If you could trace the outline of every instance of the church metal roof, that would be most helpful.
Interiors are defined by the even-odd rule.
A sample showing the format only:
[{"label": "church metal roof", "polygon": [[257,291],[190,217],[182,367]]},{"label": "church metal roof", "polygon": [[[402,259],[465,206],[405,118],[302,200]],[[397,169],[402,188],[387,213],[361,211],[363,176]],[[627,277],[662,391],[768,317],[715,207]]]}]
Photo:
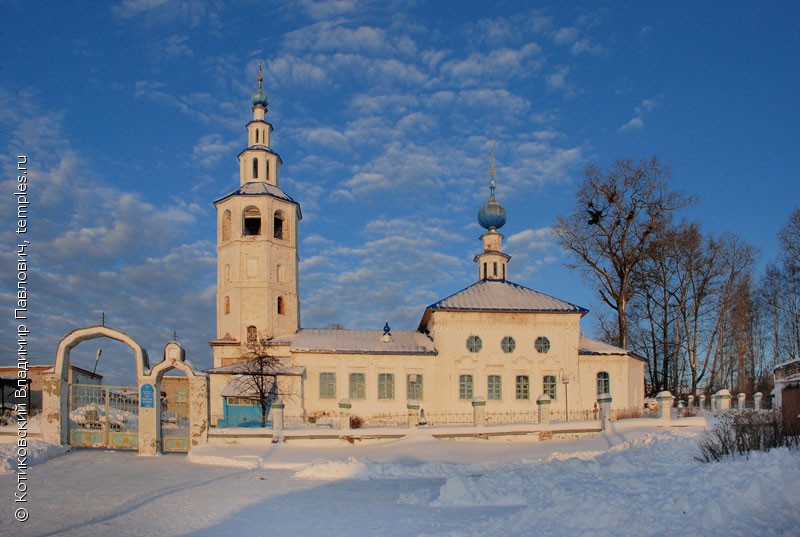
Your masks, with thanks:
[{"label": "church metal roof", "polygon": [[272,339],[270,343],[274,345],[282,345],[289,344],[291,352],[306,353],[372,354],[390,355],[395,354],[433,355],[437,354],[432,340],[421,332],[404,330],[392,331],[390,342],[383,342],[383,330],[320,329],[301,329],[295,334]]},{"label": "church metal roof", "polygon": [[444,299],[429,306],[428,310],[463,311],[493,311],[548,312],[578,313],[582,315],[588,313],[586,309],[514,283],[503,280],[482,280]]},{"label": "church metal roof", "polygon": [[278,187],[269,183],[264,182],[252,181],[242,185],[236,190],[220,198],[214,202],[216,204],[233,196],[268,196],[297,205],[299,210],[299,203],[285,193]]},{"label": "church metal roof", "polygon": [[615,355],[620,356],[630,356],[644,361],[644,358],[634,354],[625,349],[600,341],[589,338],[581,334],[579,342],[579,354],[582,355],[607,356]]}]

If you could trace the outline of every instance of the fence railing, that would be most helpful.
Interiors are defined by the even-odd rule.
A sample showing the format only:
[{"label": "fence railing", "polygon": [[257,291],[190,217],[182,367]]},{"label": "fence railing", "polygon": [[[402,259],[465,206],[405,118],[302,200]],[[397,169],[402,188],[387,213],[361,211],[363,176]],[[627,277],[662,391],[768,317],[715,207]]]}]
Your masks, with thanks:
[{"label": "fence railing", "polygon": [[443,426],[472,424],[474,419],[473,413],[425,413],[425,419],[427,426]]}]

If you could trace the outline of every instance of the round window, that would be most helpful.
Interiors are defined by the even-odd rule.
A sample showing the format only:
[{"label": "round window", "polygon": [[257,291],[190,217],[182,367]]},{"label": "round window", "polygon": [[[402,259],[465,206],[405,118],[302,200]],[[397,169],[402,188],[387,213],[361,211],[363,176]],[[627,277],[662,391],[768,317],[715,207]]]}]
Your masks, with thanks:
[{"label": "round window", "polygon": [[550,343],[549,339],[543,336],[539,336],[535,341],[535,346],[536,350],[540,353],[547,353],[550,348]]},{"label": "round window", "polygon": [[467,347],[469,351],[475,353],[479,352],[482,348],[482,341],[480,337],[474,335],[469,337],[467,340]]},{"label": "round window", "polygon": [[505,336],[501,342],[501,346],[502,350],[506,353],[512,353],[515,349],[515,340],[509,336]]}]

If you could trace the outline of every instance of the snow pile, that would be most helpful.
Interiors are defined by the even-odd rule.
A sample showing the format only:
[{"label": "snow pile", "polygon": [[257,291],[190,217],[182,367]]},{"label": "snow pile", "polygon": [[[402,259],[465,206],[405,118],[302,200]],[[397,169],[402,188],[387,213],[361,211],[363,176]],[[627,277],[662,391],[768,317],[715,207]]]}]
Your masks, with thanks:
[{"label": "snow pile", "polygon": [[[106,418],[106,407],[97,403],[89,403],[73,410],[69,414],[69,418],[71,422],[81,427],[98,428],[102,427]],[[134,431],[138,430],[138,415],[132,412],[112,407],[109,410],[108,420],[111,427],[120,430],[127,430]]]},{"label": "snow pile", "polygon": [[785,449],[753,454],[749,459],[728,460],[720,463],[704,464],[694,459],[698,453],[695,435],[659,431],[615,447],[605,453],[592,456],[551,457],[546,463],[528,464],[474,476],[449,477],[429,506],[525,506],[512,515],[473,527],[470,535],[521,535],[534,526],[538,535],[618,535],[621,527],[627,533],[639,535],[663,535],[667,527],[670,534],[737,534],[729,528],[748,529],[747,534],[781,534],[800,525],[800,502],[798,498],[800,471],[799,454]]},{"label": "snow pile", "polygon": [[[417,461],[380,463],[355,457],[350,457],[345,460],[319,460],[303,466],[295,472],[295,477],[303,479],[317,480],[354,479],[415,479],[448,478],[453,476],[470,475],[489,471],[500,466],[509,466],[493,462],[464,464],[434,461],[424,462]],[[265,464],[264,468],[273,466]]]},{"label": "snow pile", "polygon": [[306,480],[438,480],[444,483],[398,494],[397,503],[436,509],[500,509],[504,514],[487,512],[468,528],[466,535],[487,536],[520,535],[618,535],[623,527],[626,534],[647,535],[682,534],[728,535],[747,534],[784,535],[800,525],[800,453],[784,449],[708,464],[697,461],[699,431],[660,429],[614,445],[605,450],[592,449],[568,453],[558,452],[527,460],[461,463],[412,459],[381,462],[355,457],[337,460],[320,460],[303,465],[294,476]]},{"label": "snow pile", "polygon": [[[58,445],[39,440],[30,440],[28,441],[25,465],[30,466],[44,462],[49,459],[66,453],[69,450],[63,446]],[[12,443],[0,443],[0,474],[12,473],[17,471],[19,454],[16,442]]]}]

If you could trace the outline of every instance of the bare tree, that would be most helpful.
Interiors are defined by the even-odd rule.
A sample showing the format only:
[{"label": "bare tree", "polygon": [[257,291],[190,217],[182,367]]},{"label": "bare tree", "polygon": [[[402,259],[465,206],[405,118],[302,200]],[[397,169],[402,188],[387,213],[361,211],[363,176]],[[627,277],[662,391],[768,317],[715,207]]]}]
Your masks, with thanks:
[{"label": "bare tree", "polygon": [[557,218],[554,231],[562,246],[574,255],[577,261],[569,266],[582,268],[590,279],[597,280],[600,297],[617,314],[618,340],[613,342],[624,348],[628,346],[627,305],[632,293],[631,280],[640,263],[651,255],[651,249],[657,236],[669,223],[673,213],[692,202],[681,193],[667,189],[671,174],[669,165],[662,166],[655,157],[635,163],[630,159],[616,161],[609,172],[605,172],[597,166],[589,166],[584,172],[584,181],[576,193],[576,201],[571,214]]},{"label": "bare tree", "polygon": [[272,354],[269,344],[269,339],[260,336],[247,343],[246,350],[242,355],[242,360],[233,366],[234,381],[239,397],[256,400],[261,409],[261,426],[266,427],[269,410],[272,404],[281,396],[278,377],[284,368],[281,359]]},{"label": "bare tree", "polygon": [[783,258],[785,277],[787,287],[785,294],[787,299],[784,307],[789,316],[789,324],[791,355],[795,357],[800,356],[800,206],[790,214],[789,219],[779,232],[779,238],[781,245],[784,249]]},{"label": "bare tree", "polygon": [[800,270],[800,206],[791,213],[788,221],[781,229],[779,233],[779,238],[781,245],[784,249],[784,258],[785,264],[789,267],[794,267]]}]

